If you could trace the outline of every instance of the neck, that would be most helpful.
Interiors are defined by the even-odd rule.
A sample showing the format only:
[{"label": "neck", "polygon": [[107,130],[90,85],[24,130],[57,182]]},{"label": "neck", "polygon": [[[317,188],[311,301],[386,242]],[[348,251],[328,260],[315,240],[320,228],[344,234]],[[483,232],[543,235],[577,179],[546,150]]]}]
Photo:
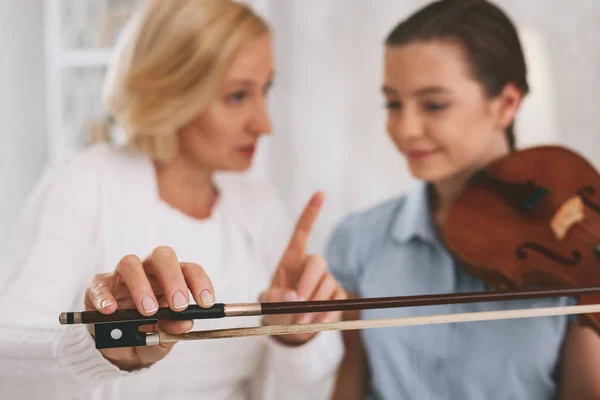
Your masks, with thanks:
[{"label": "neck", "polygon": [[472,166],[456,174],[441,180],[434,183],[433,188],[433,197],[430,206],[435,219],[435,224],[439,231],[443,227],[447,214],[451,207],[466,185],[468,181],[476,171],[490,163],[508,154],[509,150],[508,145],[501,134],[496,136],[502,140],[493,144],[491,152],[477,162]]},{"label": "neck", "polygon": [[466,184],[471,175],[470,173],[462,173],[435,183],[433,186],[432,201],[430,205],[432,209],[436,227],[437,227],[439,231],[444,224],[448,212],[451,206],[459,195],[463,188]]},{"label": "neck", "polygon": [[161,199],[173,207],[194,218],[203,219],[210,217],[213,206],[218,196],[218,192],[213,182],[213,171],[209,169],[200,167],[182,156],[178,155],[166,165],[161,165],[155,164],[157,183],[159,195]]}]

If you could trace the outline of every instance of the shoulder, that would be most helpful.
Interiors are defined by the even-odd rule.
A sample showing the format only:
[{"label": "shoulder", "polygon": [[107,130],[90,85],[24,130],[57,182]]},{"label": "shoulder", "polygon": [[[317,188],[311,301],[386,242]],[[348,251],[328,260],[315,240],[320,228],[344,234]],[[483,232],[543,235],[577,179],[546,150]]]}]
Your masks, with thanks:
[{"label": "shoulder", "polygon": [[28,196],[19,213],[19,223],[14,235],[39,235],[45,233],[55,238],[62,237],[71,237],[74,232],[81,232],[84,228],[88,230],[95,226],[101,205],[101,175],[105,169],[106,159],[109,149],[105,146],[93,146],[88,148],[78,150],[58,159],[47,162],[41,175]]},{"label": "shoulder", "polygon": [[86,148],[74,156],[73,160],[93,173],[97,175],[109,175],[123,179],[141,172],[148,173],[152,164],[148,156],[144,154],[130,149],[125,146],[120,146],[108,144],[97,144]]},{"label": "shoulder", "polygon": [[330,268],[338,280],[342,281],[347,290],[356,291],[356,282],[361,274],[364,267],[371,259],[377,255],[378,251],[390,235],[391,226],[397,215],[401,212],[406,200],[404,196],[400,196],[383,201],[369,208],[351,213],[342,218],[340,222],[336,225],[326,247],[326,255]]},{"label": "shoulder", "polygon": [[344,217],[339,225],[340,229],[344,227],[348,230],[350,230],[359,235],[365,231],[374,229],[378,231],[385,230],[388,226],[392,218],[402,211],[402,207],[405,202],[405,196],[401,196],[386,200],[368,208],[351,213]]},{"label": "shoulder", "polygon": [[35,202],[55,200],[56,205],[61,205],[68,206],[77,204],[81,204],[85,197],[91,198],[97,190],[98,173],[101,169],[97,160],[98,156],[98,149],[85,148],[71,152],[66,155],[59,158],[48,161],[45,165],[41,175],[29,197],[29,202]]},{"label": "shoulder", "polygon": [[73,211],[80,209],[88,209],[99,201],[101,192],[106,191],[107,185],[113,185],[124,184],[135,180],[135,175],[140,176],[133,171],[139,170],[143,160],[143,156],[135,154],[125,149],[102,144],[88,147],[75,151],[59,159],[53,160],[47,163],[41,176],[29,196],[25,208],[32,203],[52,203],[53,207],[67,208]]},{"label": "shoulder", "polygon": [[340,246],[356,248],[356,245],[363,249],[369,247],[374,241],[381,240],[388,235],[392,222],[397,215],[401,212],[406,199],[405,196],[399,196],[379,203],[371,207],[348,214],[342,218],[340,222],[335,226],[333,233],[329,242],[329,246]]},{"label": "shoulder", "polygon": [[107,144],[95,144],[72,152],[65,156],[59,159],[51,161],[47,166],[47,170],[58,176],[64,175],[69,173],[73,174],[86,175],[89,177],[96,177],[108,173],[114,173],[127,174],[128,171],[132,171],[132,167],[148,164],[148,159],[142,154],[137,153],[124,147]]},{"label": "shoulder", "polygon": [[94,183],[98,201],[109,202],[114,207],[127,204],[134,204],[144,197],[149,198],[156,196],[156,180],[154,167],[151,158],[143,153],[131,149],[125,146],[106,144],[99,144],[88,147],[73,155],[69,161],[74,169],[81,171],[90,182],[90,186]]}]

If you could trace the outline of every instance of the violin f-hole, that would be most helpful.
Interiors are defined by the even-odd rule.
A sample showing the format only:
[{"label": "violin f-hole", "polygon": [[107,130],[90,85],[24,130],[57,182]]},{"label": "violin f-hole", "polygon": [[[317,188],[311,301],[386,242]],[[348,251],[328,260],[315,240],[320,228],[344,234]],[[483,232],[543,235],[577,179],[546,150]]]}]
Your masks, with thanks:
[{"label": "violin f-hole", "polygon": [[531,250],[536,252],[547,258],[548,258],[558,263],[568,266],[575,266],[579,264],[581,260],[581,254],[578,250],[574,250],[571,254],[571,259],[560,255],[548,248],[544,246],[537,243],[531,242],[524,242],[517,247],[516,251],[516,255],[519,260],[523,260],[528,259],[529,255],[527,250]]}]

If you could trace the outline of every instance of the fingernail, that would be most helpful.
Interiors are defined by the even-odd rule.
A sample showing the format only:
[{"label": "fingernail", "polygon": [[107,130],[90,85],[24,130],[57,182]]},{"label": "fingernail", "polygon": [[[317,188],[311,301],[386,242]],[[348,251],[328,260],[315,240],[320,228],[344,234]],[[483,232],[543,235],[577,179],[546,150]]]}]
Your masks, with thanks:
[{"label": "fingernail", "polygon": [[107,300],[103,300],[101,303],[101,308],[103,309],[113,304],[112,302]]},{"label": "fingernail", "polygon": [[283,300],[286,301],[295,301],[297,298],[297,296],[295,292],[286,292],[283,297]]},{"label": "fingernail", "polygon": [[143,297],[142,302],[142,306],[145,312],[150,313],[151,313],[157,310],[158,308],[155,301],[148,295]]},{"label": "fingernail", "polygon": [[173,296],[173,301],[174,307],[180,309],[188,306],[188,302],[185,297],[181,291],[177,291]]},{"label": "fingernail", "polygon": [[212,306],[214,303],[214,298],[212,294],[207,290],[203,290],[200,294],[200,298],[203,305],[208,306]]}]

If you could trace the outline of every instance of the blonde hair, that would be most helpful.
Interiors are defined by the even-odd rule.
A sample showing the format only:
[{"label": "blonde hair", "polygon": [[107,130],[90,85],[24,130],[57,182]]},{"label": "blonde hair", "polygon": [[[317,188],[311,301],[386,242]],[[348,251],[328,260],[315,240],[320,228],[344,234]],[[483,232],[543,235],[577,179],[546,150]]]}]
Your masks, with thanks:
[{"label": "blonde hair", "polygon": [[216,95],[229,65],[237,51],[245,44],[269,32],[269,26],[247,6],[230,0],[147,0],[146,4],[132,18],[123,32],[115,49],[114,58],[107,75],[104,88],[104,101],[108,110],[115,118],[125,133],[130,147],[145,152],[157,161],[166,162],[175,155],[178,145],[176,132],[203,110]]}]

